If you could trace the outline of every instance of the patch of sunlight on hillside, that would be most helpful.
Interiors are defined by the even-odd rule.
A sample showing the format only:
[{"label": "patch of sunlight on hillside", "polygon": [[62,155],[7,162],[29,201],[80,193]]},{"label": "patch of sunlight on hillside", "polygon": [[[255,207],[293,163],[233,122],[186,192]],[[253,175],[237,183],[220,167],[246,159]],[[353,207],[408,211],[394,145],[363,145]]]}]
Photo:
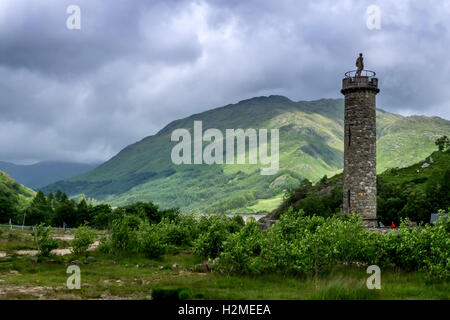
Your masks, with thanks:
[{"label": "patch of sunlight on hillside", "polygon": [[247,208],[250,209],[254,211],[255,212],[262,212],[262,211],[266,212],[270,212],[277,208],[281,203],[283,199],[283,195],[281,194],[273,198],[267,199],[261,199],[254,205]]}]

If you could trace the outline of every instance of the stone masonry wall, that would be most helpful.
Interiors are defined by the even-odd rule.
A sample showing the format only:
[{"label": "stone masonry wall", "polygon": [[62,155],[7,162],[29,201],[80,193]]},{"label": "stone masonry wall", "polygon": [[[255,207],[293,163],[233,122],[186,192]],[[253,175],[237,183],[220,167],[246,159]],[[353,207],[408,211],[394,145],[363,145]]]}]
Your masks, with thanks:
[{"label": "stone masonry wall", "polygon": [[348,82],[344,81],[342,93],[345,95],[345,102],[344,173],[344,185],[343,210],[347,213],[351,213],[355,212],[361,214],[367,226],[376,226],[376,196],[377,192],[376,177],[376,104],[375,97],[378,91],[377,85],[377,81],[370,81],[366,76],[359,80],[357,76],[356,81]]}]

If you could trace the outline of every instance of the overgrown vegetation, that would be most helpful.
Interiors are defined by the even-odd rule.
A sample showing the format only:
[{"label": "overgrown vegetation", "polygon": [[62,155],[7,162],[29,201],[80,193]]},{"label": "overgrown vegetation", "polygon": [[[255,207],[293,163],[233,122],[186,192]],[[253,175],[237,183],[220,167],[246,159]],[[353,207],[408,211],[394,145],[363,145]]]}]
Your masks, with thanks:
[{"label": "overgrown vegetation", "polygon": [[98,204],[94,201],[87,200],[82,196],[78,202],[73,199],[69,199],[66,194],[59,190],[54,194],[51,193],[46,197],[42,191],[37,192],[35,196],[28,205],[21,210],[17,209],[17,205],[13,200],[3,201],[3,206],[6,213],[0,212],[0,223],[8,223],[10,218],[13,224],[33,226],[43,223],[57,227],[75,228],[88,223],[90,227],[97,229],[111,229],[116,218],[130,215],[139,217],[154,223],[159,223],[164,216],[167,219],[173,219],[179,215],[179,209],[171,209],[161,210],[154,204],[150,202],[146,203],[140,202],[113,209],[110,205],[104,204]]},{"label": "overgrown vegetation", "polygon": [[93,244],[95,237],[94,229],[93,231],[89,226],[85,225],[82,225],[77,228],[74,233],[74,239],[72,242],[72,251],[73,255],[77,256],[81,256],[86,255],[88,248]]},{"label": "overgrown vegetation", "polygon": [[[418,223],[424,223],[429,222],[431,213],[437,213],[439,209],[447,210],[450,206],[450,150],[436,151],[423,161],[406,168],[396,168],[390,169],[377,176],[377,217],[384,225],[390,225],[393,221],[397,226],[402,219],[407,218]],[[308,216],[319,215],[325,217],[329,217],[341,211],[343,188],[343,173],[330,178],[324,176],[314,187],[309,180],[303,180],[299,187],[287,192],[283,202],[274,213],[275,219],[290,209],[303,210]]]},{"label": "overgrown vegetation", "polygon": [[[132,297],[140,299],[158,298],[199,299],[250,299],[298,298],[331,299],[421,298],[448,298],[448,282],[450,278],[450,219],[443,218],[445,213],[440,212],[442,218],[433,226],[408,227],[404,220],[399,229],[385,234],[366,231],[358,215],[308,216],[302,211],[290,209],[271,228],[262,231],[258,222],[251,218],[244,225],[240,218],[215,215],[206,216],[190,215],[163,215],[158,223],[137,212],[116,217],[112,223],[112,230],[105,232],[99,251],[89,251],[90,258],[83,259],[83,289],[74,293],[61,288],[49,290],[47,298],[63,297],[72,299],[74,294],[86,298],[103,298]],[[6,287],[25,286],[38,280],[41,286],[60,288],[67,278],[66,265],[72,261],[72,256],[33,260],[23,256],[13,255],[8,246],[15,244],[20,230],[1,229],[5,231],[0,236],[0,247],[11,255],[0,263],[0,278],[7,274]],[[362,285],[367,277],[364,269],[371,264],[378,264],[383,270],[383,290],[369,290]],[[85,255],[93,230],[84,225],[74,231],[75,238],[70,245],[81,256]],[[48,256],[57,242],[50,237],[48,227],[39,226],[35,233],[42,255]],[[10,274],[9,270],[20,272],[20,277]]]},{"label": "overgrown vegetation", "polygon": [[40,225],[36,226],[33,233],[37,249],[39,250],[39,255],[43,257],[47,257],[50,256],[52,250],[58,248],[58,242],[54,239],[49,236],[50,231],[50,227],[48,226],[46,227],[42,222]]},{"label": "overgrown vegetation", "polygon": [[279,220],[275,225],[264,232],[260,232],[258,224],[254,222],[248,224],[238,232],[229,237],[218,260],[217,266],[219,270],[234,274],[248,273],[252,274],[279,273],[294,275],[315,275],[322,274],[331,270],[338,265],[348,265],[355,264],[387,266],[392,265],[406,271],[421,270],[427,272],[430,280],[450,280],[450,220],[443,217],[445,212],[441,211],[441,219],[433,226],[427,225],[423,227],[409,227],[406,221],[402,221],[398,232],[394,231],[387,234],[367,231],[363,226],[359,215],[326,217],[304,215],[304,212],[290,210],[281,216]]},{"label": "overgrown vegetation", "polygon": [[442,217],[434,226],[407,227],[407,220],[402,221],[398,232],[383,234],[366,230],[359,215],[309,216],[301,210],[297,211],[291,209],[282,215],[277,223],[266,231],[260,231],[260,224],[251,218],[244,226],[235,219],[215,215],[199,217],[193,216],[180,216],[174,219],[163,219],[158,223],[153,223],[136,215],[127,215],[114,220],[111,235],[103,241],[102,247],[105,252],[117,255],[125,253],[143,254],[148,257],[157,258],[172,250],[174,245],[182,245],[186,248],[192,248],[193,252],[204,259],[214,260],[213,268],[229,274],[257,274],[280,273],[286,275],[306,276],[323,274],[338,266],[355,264],[387,266],[394,266],[406,271],[426,271],[430,280],[448,280],[450,275],[450,220]]},{"label": "overgrown vegetation", "polygon": [[[65,270],[74,258],[69,255],[35,261],[28,256],[12,255],[7,258],[0,258],[0,289],[4,299],[160,299],[245,299],[258,300],[271,299],[449,299],[449,282],[436,282],[431,285],[425,283],[425,273],[420,271],[405,272],[389,267],[382,268],[382,290],[368,290],[365,283],[368,276],[365,267],[349,266],[342,266],[318,277],[301,277],[278,274],[262,274],[257,276],[236,274],[231,275],[214,272],[193,272],[188,271],[202,260],[186,250],[177,252],[167,253],[157,260],[144,257],[139,255],[117,256],[95,251],[88,253],[94,258],[83,262],[81,266],[82,274],[81,290],[68,290],[65,286],[68,275]],[[7,246],[15,242],[8,241],[8,233],[23,235],[21,230],[0,229],[4,231],[0,238],[0,248],[8,251]],[[53,230],[51,235],[60,235],[60,231]],[[172,268],[175,263],[180,268]]]},{"label": "overgrown vegetation", "polygon": [[147,218],[140,217],[139,215],[124,215],[114,220],[111,235],[103,240],[101,244],[101,250],[105,252],[121,255],[132,254],[143,254],[148,257],[153,258],[158,258],[175,247],[179,247],[192,248],[195,253],[200,256],[206,258],[215,258],[223,249],[223,244],[229,235],[238,230],[242,225],[238,220],[216,215],[205,216],[181,215],[174,216],[170,213],[166,211],[166,216],[158,223],[153,222]]}]

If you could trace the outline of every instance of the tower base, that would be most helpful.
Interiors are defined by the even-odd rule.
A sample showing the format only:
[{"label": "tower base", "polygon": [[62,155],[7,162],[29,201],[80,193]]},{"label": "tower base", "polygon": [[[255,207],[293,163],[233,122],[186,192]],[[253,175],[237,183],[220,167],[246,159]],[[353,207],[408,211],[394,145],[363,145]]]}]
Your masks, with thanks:
[{"label": "tower base", "polygon": [[365,219],[363,218],[362,222],[364,226],[364,227],[369,228],[378,228],[378,224],[377,219]]}]

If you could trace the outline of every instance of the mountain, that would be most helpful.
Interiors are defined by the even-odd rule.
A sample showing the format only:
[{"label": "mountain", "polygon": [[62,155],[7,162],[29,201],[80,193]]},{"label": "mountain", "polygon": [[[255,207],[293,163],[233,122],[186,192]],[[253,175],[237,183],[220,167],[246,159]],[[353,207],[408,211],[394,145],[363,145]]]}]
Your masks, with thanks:
[{"label": "mountain", "polygon": [[32,190],[23,186],[2,171],[0,171],[0,222],[8,222],[9,218],[13,218],[16,213],[20,210],[24,209],[29,203],[36,193]]},{"label": "mountain", "polygon": [[14,179],[22,184],[34,189],[38,189],[54,182],[74,177],[87,172],[98,166],[98,164],[87,164],[63,162],[41,162],[30,165],[17,165],[12,163],[0,161],[0,170],[2,170],[8,174]]},{"label": "mountain", "polygon": [[[325,99],[295,102],[283,96],[270,96],[253,98],[174,121],[157,133],[127,147],[110,160],[88,173],[63,181],[52,184],[44,188],[44,192],[55,192],[58,188],[73,196],[83,194],[114,205],[121,205],[139,201],[152,201],[164,208],[178,207],[185,211],[255,212],[263,208],[267,211],[277,206],[281,199],[281,195],[286,189],[296,187],[303,178],[316,182],[326,174],[330,176],[343,170],[343,129],[344,99]],[[220,165],[216,164],[176,165],[171,162],[171,150],[178,142],[171,142],[171,134],[177,128],[187,128],[192,134],[194,121],[202,121],[203,131],[214,127],[225,134],[225,129],[250,128],[279,128],[279,171],[274,175],[261,175],[259,165]],[[388,168],[408,166],[422,159],[436,149],[433,140],[445,134],[450,135],[450,121],[435,117],[414,116],[406,117],[378,110],[377,115],[378,158],[377,171],[382,172]]]}]

